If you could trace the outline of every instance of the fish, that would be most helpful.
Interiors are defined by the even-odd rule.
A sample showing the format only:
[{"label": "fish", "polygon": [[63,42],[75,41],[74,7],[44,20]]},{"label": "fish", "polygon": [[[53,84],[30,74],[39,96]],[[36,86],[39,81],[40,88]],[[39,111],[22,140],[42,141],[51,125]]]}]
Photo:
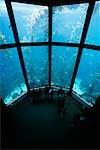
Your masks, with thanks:
[{"label": "fish", "polygon": [[85,56],[86,56],[90,55],[86,53]]},{"label": "fish", "polygon": [[11,24],[10,23],[8,27],[11,28]]},{"label": "fish", "polygon": [[93,74],[89,74],[90,78],[91,77],[95,76]]},{"label": "fish", "polygon": [[6,43],[5,36],[1,34],[3,33],[0,32],[0,40],[4,45]]},{"label": "fish", "polygon": [[96,75],[100,75],[100,73],[95,73]]},{"label": "fish", "polygon": [[8,50],[5,51],[5,56],[11,58],[13,57],[13,52]]},{"label": "fish", "polygon": [[73,89],[76,93],[77,91],[77,94],[81,95],[80,96],[84,94],[85,92],[85,90],[83,86],[82,87],[82,83],[81,79],[78,79],[78,77],[75,81]]},{"label": "fish", "polygon": [[40,81],[38,78],[37,82],[39,83]]}]

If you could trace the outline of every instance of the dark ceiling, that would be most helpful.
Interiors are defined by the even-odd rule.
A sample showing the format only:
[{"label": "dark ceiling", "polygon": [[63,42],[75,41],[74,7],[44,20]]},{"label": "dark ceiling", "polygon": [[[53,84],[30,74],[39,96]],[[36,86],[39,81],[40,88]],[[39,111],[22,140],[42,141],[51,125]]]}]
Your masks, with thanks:
[{"label": "dark ceiling", "polygon": [[31,4],[44,5],[51,5],[52,4],[54,6],[67,4],[67,5],[71,4],[75,4],[78,3],[76,4],[83,3],[90,3],[94,1],[97,1],[95,0],[10,0],[14,2],[27,3]]}]

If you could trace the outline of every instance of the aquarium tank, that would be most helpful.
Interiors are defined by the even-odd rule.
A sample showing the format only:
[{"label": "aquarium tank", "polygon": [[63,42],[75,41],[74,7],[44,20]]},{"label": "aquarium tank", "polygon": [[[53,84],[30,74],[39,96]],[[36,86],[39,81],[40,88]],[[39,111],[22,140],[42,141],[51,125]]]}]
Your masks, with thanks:
[{"label": "aquarium tank", "polygon": [[49,85],[59,86],[65,88],[69,92],[74,93],[78,96],[85,102],[89,104],[93,105],[100,94],[100,1],[81,3],[67,4],[67,2],[59,6],[51,5],[44,5],[29,3],[19,2],[11,0],[0,0],[0,97],[3,97],[4,103],[8,105],[15,101],[23,95],[28,92],[33,88]]}]

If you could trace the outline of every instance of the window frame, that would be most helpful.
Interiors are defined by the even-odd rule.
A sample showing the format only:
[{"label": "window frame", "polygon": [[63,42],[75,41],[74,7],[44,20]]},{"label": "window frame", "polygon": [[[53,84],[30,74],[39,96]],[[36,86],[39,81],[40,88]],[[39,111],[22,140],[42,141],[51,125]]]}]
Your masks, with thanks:
[{"label": "window frame", "polygon": [[[75,65],[74,70],[72,77],[70,88],[68,92],[69,96],[73,91],[73,87],[77,73],[81,58],[82,54],[83,48],[87,48],[89,50],[93,50],[100,51],[100,46],[93,45],[87,44],[85,44],[85,41],[87,34],[89,26],[93,12],[95,4],[96,1],[98,1],[99,0],[94,0],[91,2],[92,1],[83,0],[80,2],[78,2],[74,0],[68,0],[67,2],[64,0],[59,1],[59,3],[58,3],[55,1],[51,2],[47,2],[45,3],[41,1],[41,2],[34,0],[35,1],[21,0],[5,0],[5,2],[7,10],[11,25],[15,41],[15,43],[8,44],[4,44],[0,45],[0,49],[4,49],[16,47],[17,49],[20,62],[23,74],[27,88],[29,94],[30,93],[30,89],[27,76],[25,65],[22,52],[22,47],[33,46],[48,46],[48,69],[49,75],[48,80],[48,84],[51,88],[51,72],[52,62],[52,46],[59,46],[72,47],[76,47],[78,48],[78,52]],[[34,4],[39,5],[48,6],[48,40],[50,41],[46,42],[34,42],[22,43],[20,42],[18,33],[15,20],[12,6],[11,2],[16,2],[30,4]],[[53,16],[52,11],[53,6],[68,5],[79,4],[81,3],[88,3],[89,5],[87,11],[82,33],[80,43],[68,43],[56,42],[52,42],[52,20]]]}]

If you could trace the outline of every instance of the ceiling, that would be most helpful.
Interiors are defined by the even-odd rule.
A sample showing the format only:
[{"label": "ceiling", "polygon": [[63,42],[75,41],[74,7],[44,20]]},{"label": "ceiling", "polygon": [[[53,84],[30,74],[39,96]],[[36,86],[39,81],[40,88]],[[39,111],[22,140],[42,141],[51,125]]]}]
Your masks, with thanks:
[{"label": "ceiling", "polygon": [[87,3],[92,2],[97,0],[10,0],[14,2],[26,3],[40,5],[49,5],[47,6],[51,5],[56,6],[60,5],[64,5],[67,4],[65,5],[74,4],[78,3],[76,4],[83,3]]}]

